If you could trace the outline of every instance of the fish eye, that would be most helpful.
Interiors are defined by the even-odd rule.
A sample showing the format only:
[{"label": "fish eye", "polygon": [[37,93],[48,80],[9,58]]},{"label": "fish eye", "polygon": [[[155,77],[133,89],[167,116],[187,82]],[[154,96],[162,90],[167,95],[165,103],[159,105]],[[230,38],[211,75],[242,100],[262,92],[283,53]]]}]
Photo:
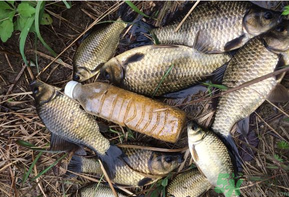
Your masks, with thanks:
[{"label": "fish eye", "polygon": [[197,130],[198,128],[199,127],[195,124],[192,125],[193,130]]},{"label": "fish eye", "polygon": [[164,160],[168,163],[171,163],[173,161],[172,158],[173,157],[168,156],[164,158],[166,159]]},{"label": "fish eye", "polygon": [[270,11],[264,13],[264,17],[267,21],[268,20],[273,18],[273,16],[272,12],[268,12]]},{"label": "fish eye", "polygon": [[73,80],[75,81],[79,81],[80,80],[80,76],[76,74],[73,76]]},{"label": "fish eye", "polygon": [[34,87],[33,92],[35,94],[37,94],[39,91],[39,87]]},{"label": "fish eye", "polygon": [[105,71],[104,74],[105,79],[110,80],[110,76],[109,72]]},{"label": "fish eye", "polygon": [[281,26],[277,26],[276,29],[276,31],[280,32],[284,32],[285,31],[285,27],[280,25]]}]

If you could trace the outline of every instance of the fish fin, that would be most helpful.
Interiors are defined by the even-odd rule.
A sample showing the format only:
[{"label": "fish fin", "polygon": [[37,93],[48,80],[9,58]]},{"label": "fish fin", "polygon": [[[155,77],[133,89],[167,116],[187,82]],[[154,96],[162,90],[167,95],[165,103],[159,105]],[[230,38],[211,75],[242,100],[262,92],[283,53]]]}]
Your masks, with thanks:
[{"label": "fish fin", "polygon": [[103,164],[104,167],[110,179],[114,179],[115,177],[116,170],[116,166],[120,164],[123,164],[123,160],[121,158],[123,155],[124,154],[120,148],[114,145],[110,145],[109,149],[108,149],[104,155],[98,155]]},{"label": "fish fin", "polygon": [[243,167],[243,162],[240,155],[234,140],[233,139],[231,135],[226,136],[220,135],[222,134],[217,134],[217,135],[220,139],[225,145],[227,148],[233,164],[235,173],[236,175],[238,171],[242,171]]},{"label": "fish fin", "polygon": [[199,159],[197,152],[195,149],[195,147],[196,146],[192,145],[192,156],[195,162],[197,162]]},{"label": "fish fin", "polygon": [[288,102],[289,100],[289,90],[287,88],[280,84],[277,84],[274,88],[270,93],[268,97],[267,98],[269,101],[274,102]]},{"label": "fish fin", "polygon": [[198,32],[195,39],[193,46],[193,48],[194,48],[199,51],[207,54],[215,54],[222,53],[222,51],[217,50],[213,50],[211,45],[208,44],[207,39],[205,36],[205,35],[209,35],[204,31],[198,31]]},{"label": "fish fin", "polygon": [[67,170],[68,170],[65,175],[69,177],[75,177],[76,175],[68,171],[76,172],[77,173],[81,173],[82,171],[82,157],[75,155],[73,155],[71,159],[69,164],[68,165]]},{"label": "fish fin", "polygon": [[77,145],[68,141],[61,137],[55,134],[51,133],[51,137],[50,142],[51,140],[50,146],[50,150],[53,151],[59,151],[68,152],[75,151],[81,148]]},{"label": "fish fin", "polygon": [[127,58],[123,63],[124,66],[129,64],[130,63],[136,62],[139,61],[144,58],[145,55],[142,53],[136,53],[132,55]]},{"label": "fish fin", "polygon": [[233,50],[237,48],[240,48],[238,47],[242,44],[241,43],[245,42],[242,40],[245,38],[245,34],[244,34],[240,36],[239,37],[232,40],[225,44],[227,45],[224,46],[224,50],[226,51],[230,51]]},{"label": "fish fin", "polygon": [[218,68],[214,71],[213,71],[211,79],[212,82],[217,84],[221,84],[223,79],[223,77],[228,65],[228,62],[226,63],[220,67]]},{"label": "fish fin", "polygon": [[138,182],[138,186],[143,186],[150,182],[151,181],[153,180],[150,178],[146,178],[148,177],[144,178]]},{"label": "fish fin", "polygon": [[243,136],[247,136],[249,132],[249,124],[250,116],[247,117],[237,122],[237,132],[243,135]]}]

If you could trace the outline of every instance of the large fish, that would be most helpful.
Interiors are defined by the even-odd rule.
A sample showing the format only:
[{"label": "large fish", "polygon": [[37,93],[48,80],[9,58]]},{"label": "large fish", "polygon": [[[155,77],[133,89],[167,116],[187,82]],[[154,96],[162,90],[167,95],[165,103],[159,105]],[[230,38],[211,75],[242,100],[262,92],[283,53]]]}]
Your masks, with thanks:
[{"label": "large fish", "polygon": [[115,166],[122,152],[118,147],[111,145],[108,139],[107,139],[100,133],[98,125],[93,116],[90,115],[80,108],[80,105],[72,99],[62,93],[57,88],[36,79],[31,85],[31,86],[36,103],[36,108],[39,116],[49,131],[60,138],[76,144],[87,146],[96,152],[103,162],[106,169],[110,177],[114,177]]},{"label": "large fish", "polygon": [[176,45],[149,45],[132,49],[121,54],[111,59],[103,66],[102,71],[108,79],[117,85],[119,85],[129,90],[142,94],[152,96],[158,96],[166,93],[178,91],[179,90],[188,87],[210,75],[215,70],[220,67],[225,63],[230,60],[230,56],[226,54],[205,54],[186,46]]},{"label": "large fish", "polygon": [[178,31],[175,30],[179,23],[173,25],[169,25],[162,28],[154,29],[152,32],[157,38],[161,44],[180,44],[196,48],[198,50],[207,53],[222,53],[226,51],[230,51],[238,48],[242,46],[250,39],[255,36],[262,34],[276,25],[277,25],[280,19],[280,13],[275,13],[272,11],[263,9],[253,5],[249,2],[223,1],[217,2],[210,2],[197,6],[193,11],[188,19],[186,20]]},{"label": "large fish", "polygon": [[[146,184],[151,183],[161,178],[179,166],[179,164],[183,161],[182,154],[178,153],[165,153],[148,150],[137,149],[133,148],[122,148],[124,154],[122,163],[118,163],[116,167],[116,176],[111,180],[117,184],[135,186],[141,186]],[[74,155],[71,160],[68,166],[68,174],[70,174],[69,171],[80,173],[88,173],[95,174],[99,176],[103,174],[99,163],[96,158],[88,158],[81,156]]]},{"label": "large fish", "polygon": [[[281,66],[289,65],[289,21],[284,21],[271,31],[261,37],[257,37],[251,40],[243,47],[238,51],[229,63],[223,77],[223,84],[229,88],[233,88],[243,84],[249,81],[267,74],[274,72],[275,68]],[[216,111],[215,120],[212,127],[214,131],[228,137],[233,126],[236,122],[248,116],[258,108],[265,100],[269,95],[273,93],[277,95],[278,91],[281,86],[277,85],[277,81],[275,77],[271,77],[235,91],[226,94],[221,97]]]},{"label": "large fish", "polygon": [[81,43],[76,52],[73,59],[73,76],[74,80],[82,82],[92,77],[97,74],[99,70],[98,68],[111,58],[114,54],[120,39],[120,35],[125,28],[126,28],[127,24],[120,19],[119,18],[116,22],[98,26],[96,27],[99,28],[94,31]]},{"label": "large fish", "polygon": [[223,186],[225,190],[225,193],[231,188],[235,189],[235,185],[231,185],[230,180],[234,180],[234,167],[230,156],[227,148],[221,140],[211,131],[206,131],[204,130],[194,123],[190,122],[187,126],[189,148],[193,159],[198,168],[204,175],[213,186],[221,186],[220,184],[223,178]]},{"label": "large fish", "polygon": [[199,196],[206,191],[212,186],[205,176],[201,174],[198,170],[190,170],[192,171],[182,173],[182,174],[177,175],[167,187],[168,197],[186,197],[188,196],[193,197],[197,197]]},{"label": "large fish", "polygon": [[[78,197],[115,197],[115,196],[113,192],[110,187],[106,186],[102,184],[95,183],[80,189],[80,196]],[[118,197],[124,197],[126,196],[122,194],[117,192]]]}]

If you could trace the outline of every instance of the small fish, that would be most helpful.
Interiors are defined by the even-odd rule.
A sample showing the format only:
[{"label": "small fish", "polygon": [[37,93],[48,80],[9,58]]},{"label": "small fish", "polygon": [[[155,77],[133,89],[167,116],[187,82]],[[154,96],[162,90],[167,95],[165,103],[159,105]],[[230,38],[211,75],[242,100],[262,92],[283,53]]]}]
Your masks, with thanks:
[{"label": "small fish", "polygon": [[212,186],[205,176],[201,174],[198,170],[195,169],[188,172],[185,172],[176,176],[168,186],[167,189],[168,195],[166,196],[171,197],[189,197],[187,196],[193,197],[197,197],[199,196],[206,191]]},{"label": "small fish", "polygon": [[[80,197],[115,197],[114,193],[113,192],[110,187],[106,186],[102,184],[95,183],[81,189],[80,192]],[[126,197],[126,196],[118,192],[117,191],[118,197]]]},{"label": "small fish", "polygon": [[73,79],[80,82],[84,81],[94,76],[98,73],[99,69],[97,69],[101,66],[113,56],[118,45],[120,39],[120,35],[127,26],[120,18],[116,22],[103,25],[99,26],[99,28],[91,33],[79,46],[73,59]]},{"label": "small fish", "polygon": [[[274,72],[275,68],[284,66],[289,64],[289,21],[284,21],[271,31],[261,37],[257,37],[251,40],[236,53],[228,65],[224,75],[222,84],[229,88],[233,88],[243,84],[249,81],[267,74]],[[255,111],[269,96],[279,97],[280,93],[285,91],[278,91],[281,86],[277,81],[275,77],[271,77],[264,80],[224,95],[220,99],[217,109],[214,122],[212,127],[214,131],[221,134],[226,137],[230,136],[230,132],[235,123],[244,118],[245,118]]]},{"label": "small fish", "polygon": [[197,82],[204,79],[213,73],[218,68],[230,60],[230,56],[226,54],[205,54],[186,46],[176,45],[148,45],[129,50],[111,59],[102,67],[102,73],[104,73],[105,77],[115,84],[125,88],[134,92],[150,96],[159,96],[170,92],[174,92],[191,86]]},{"label": "small fish", "polygon": [[47,84],[39,80],[36,80],[30,85],[36,102],[36,108],[39,116],[42,121],[50,132],[61,139],[68,141],[74,144],[83,145],[88,147],[95,151],[103,162],[106,169],[110,177],[114,177],[114,168],[122,152],[118,147],[111,145],[108,139],[107,139],[100,133],[98,125],[93,116],[89,115],[85,111],[81,109],[79,104],[64,94],[60,92],[57,88]]},{"label": "small fish", "polygon": [[249,2],[223,1],[215,2],[208,2],[198,6],[194,9],[190,16],[182,25],[178,31],[175,30],[179,23],[152,30],[152,33],[155,34],[158,40],[162,44],[179,44],[189,46],[206,53],[221,53],[239,48],[245,44],[250,39],[267,31],[278,24],[280,21],[280,14],[269,10],[265,10],[253,5]]},{"label": "small fish", "polygon": [[[137,149],[133,148],[122,148],[124,155],[122,161],[124,162],[118,162],[118,165],[116,167],[116,174],[115,178],[111,179],[115,183],[123,185],[138,186],[142,186],[146,184],[154,182],[167,174],[178,167],[183,160],[182,154],[178,153],[165,153],[148,150]],[[69,171],[80,173],[91,173],[100,176],[103,174],[98,161],[96,158],[88,158],[81,156],[74,155],[71,160],[68,166],[68,175],[70,175]]]},{"label": "small fish", "polygon": [[[223,179],[229,184],[229,180],[234,179],[233,175],[234,171],[234,167],[227,148],[221,140],[211,131],[205,131],[197,125],[191,122],[187,126],[189,148],[193,159],[198,168],[204,175],[213,186],[219,186],[219,176],[226,175]],[[235,185],[230,185],[231,187],[235,188]]]}]

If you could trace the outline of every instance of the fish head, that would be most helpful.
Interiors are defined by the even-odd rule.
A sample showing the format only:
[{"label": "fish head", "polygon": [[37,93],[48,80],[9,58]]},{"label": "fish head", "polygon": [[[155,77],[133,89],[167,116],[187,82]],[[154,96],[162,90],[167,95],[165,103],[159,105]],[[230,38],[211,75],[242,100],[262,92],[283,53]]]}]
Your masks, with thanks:
[{"label": "fish head", "polygon": [[189,122],[187,126],[188,139],[191,144],[195,144],[199,142],[204,138],[206,133],[204,131],[200,126],[193,122]]},{"label": "fish head", "polygon": [[34,97],[36,102],[36,106],[40,106],[48,102],[55,97],[57,92],[55,88],[54,87],[43,82],[39,80],[34,80],[30,85]]},{"label": "fish head", "polygon": [[280,52],[288,51],[289,49],[289,22],[288,20],[284,20],[283,22],[278,25],[269,32],[265,34],[262,38],[264,39],[266,47],[271,51]]},{"label": "fish head", "polygon": [[92,72],[92,71],[85,67],[79,66],[75,66],[73,76],[73,80],[78,82],[82,82],[90,78],[98,73],[99,71]]},{"label": "fish head", "polygon": [[149,167],[152,174],[166,174],[168,173],[177,167],[181,163],[183,162],[183,155],[180,153],[172,153],[168,154],[168,153],[157,152],[153,152],[152,156],[150,160]]},{"label": "fish head", "polygon": [[101,70],[101,73],[105,78],[106,79],[112,82],[117,85],[119,85],[121,84],[124,77],[124,71],[122,66],[115,57],[106,62],[104,65]]},{"label": "fish head", "polygon": [[267,10],[257,7],[252,7],[254,8],[250,9],[243,19],[243,26],[250,35],[255,36],[259,35],[269,30],[275,26],[279,23],[280,23],[282,18],[281,17],[280,13],[269,10]]}]

